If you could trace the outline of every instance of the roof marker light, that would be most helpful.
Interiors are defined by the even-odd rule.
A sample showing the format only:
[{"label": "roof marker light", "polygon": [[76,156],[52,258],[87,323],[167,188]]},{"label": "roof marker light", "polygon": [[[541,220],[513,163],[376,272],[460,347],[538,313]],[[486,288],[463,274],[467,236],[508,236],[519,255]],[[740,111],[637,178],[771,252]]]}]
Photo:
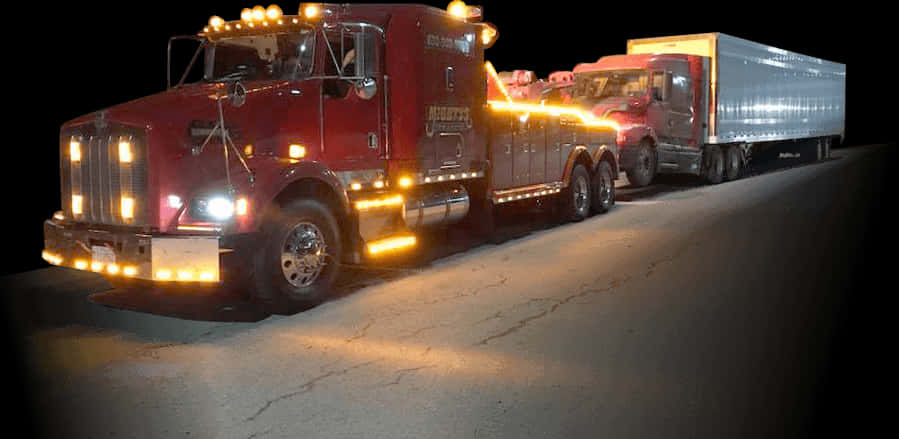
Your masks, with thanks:
[{"label": "roof marker light", "polygon": [[280,18],[283,14],[283,13],[280,7],[274,4],[272,4],[266,9],[265,13],[266,17],[272,20],[276,20]]}]

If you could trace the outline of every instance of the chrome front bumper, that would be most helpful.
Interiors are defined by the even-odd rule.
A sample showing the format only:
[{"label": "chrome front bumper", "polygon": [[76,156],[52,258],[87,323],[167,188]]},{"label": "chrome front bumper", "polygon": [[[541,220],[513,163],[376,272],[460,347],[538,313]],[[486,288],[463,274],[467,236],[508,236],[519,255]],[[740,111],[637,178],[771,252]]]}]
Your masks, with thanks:
[{"label": "chrome front bumper", "polygon": [[163,282],[190,282],[215,283],[221,282],[220,254],[228,251],[220,248],[219,236],[169,236],[145,234],[123,229],[104,230],[77,223],[68,223],[52,219],[44,222],[44,243],[43,259],[54,265],[96,272],[103,275]]}]

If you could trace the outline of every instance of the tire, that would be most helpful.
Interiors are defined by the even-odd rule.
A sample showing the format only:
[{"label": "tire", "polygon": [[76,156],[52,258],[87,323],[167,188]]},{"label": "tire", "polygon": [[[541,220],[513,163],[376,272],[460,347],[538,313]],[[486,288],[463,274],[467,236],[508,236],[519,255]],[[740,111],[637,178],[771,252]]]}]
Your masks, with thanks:
[{"label": "tire", "polygon": [[584,219],[589,215],[592,196],[591,195],[591,180],[589,174],[583,165],[577,164],[572,171],[568,188],[562,192],[562,216],[564,220],[576,222]]},{"label": "tire", "polygon": [[651,184],[656,174],[657,166],[657,153],[648,140],[642,140],[638,147],[637,156],[633,169],[627,169],[626,173],[628,180],[633,187],[643,187]]},{"label": "tire", "polygon": [[610,210],[614,204],[615,196],[615,179],[613,175],[612,168],[608,161],[602,160],[599,165],[593,179],[592,195],[593,193],[592,207],[595,213],[604,213]]},{"label": "tire", "polygon": [[708,184],[718,184],[723,181],[725,170],[724,155],[721,149],[715,145],[706,146],[704,153],[706,166],[705,167],[705,179]]},{"label": "tire", "polygon": [[724,180],[731,181],[738,179],[742,170],[742,159],[740,150],[738,146],[734,145],[727,148],[725,154]]},{"label": "tire", "polygon": [[328,207],[318,200],[302,199],[287,204],[278,213],[267,219],[263,227],[264,241],[263,248],[254,257],[254,278],[255,298],[259,299],[274,313],[288,313],[297,308],[312,306],[322,302],[331,294],[334,282],[340,270],[340,256],[342,252],[342,242],[337,221]]}]

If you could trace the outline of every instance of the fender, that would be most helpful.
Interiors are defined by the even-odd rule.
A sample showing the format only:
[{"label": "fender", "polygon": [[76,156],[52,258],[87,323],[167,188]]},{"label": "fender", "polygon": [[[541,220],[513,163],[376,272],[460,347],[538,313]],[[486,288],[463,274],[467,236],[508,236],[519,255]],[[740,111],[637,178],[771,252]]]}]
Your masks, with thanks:
[{"label": "fender", "polygon": [[563,187],[567,187],[570,181],[571,174],[576,163],[581,159],[587,162],[587,166],[588,170],[592,170],[594,164],[593,160],[586,145],[576,145],[569,154],[563,173],[562,181],[563,183]]},{"label": "fender", "polygon": [[603,156],[607,154],[611,157],[610,164],[612,167],[612,171],[614,175],[618,175],[617,151],[617,147],[603,144],[593,154],[592,160],[594,165],[598,166],[601,161],[603,160]]},{"label": "fender", "polygon": [[655,146],[658,144],[658,139],[655,130],[650,126],[643,124],[636,124],[632,125],[626,125],[618,130],[616,139],[616,143],[619,147],[624,148],[637,146],[645,138],[650,138]]},{"label": "fender", "polygon": [[[265,177],[258,179],[256,184],[261,190],[252,197],[251,204],[263,208],[254,210],[259,213],[264,212],[279,195],[292,184],[303,179],[311,179],[325,184],[334,194],[339,203],[339,211],[334,213],[339,216],[347,216],[350,212],[350,204],[346,189],[335,173],[319,162],[300,162],[284,167],[278,167],[268,170]],[[246,232],[259,230],[264,215],[256,214],[247,226]]]}]

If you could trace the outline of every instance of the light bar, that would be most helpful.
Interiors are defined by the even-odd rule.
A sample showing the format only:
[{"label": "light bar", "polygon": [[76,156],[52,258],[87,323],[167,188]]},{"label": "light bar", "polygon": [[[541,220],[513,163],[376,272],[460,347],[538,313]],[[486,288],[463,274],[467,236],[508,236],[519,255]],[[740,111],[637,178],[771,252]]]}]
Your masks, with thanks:
[{"label": "light bar", "polygon": [[584,125],[595,127],[603,127],[618,130],[618,124],[613,121],[604,119],[597,119],[591,113],[582,110],[576,107],[565,106],[523,103],[491,100],[487,102],[494,111],[524,112],[556,116],[566,115],[579,118]]},{"label": "light bar", "polygon": [[489,61],[485,61],[485,66],[488,73],[504,96],[508,102],[511,102],[512,100],[502,81],[499,77],[493,65]]},{"label": "light bar", "polygon": [[407,248],[415,245],[417,241],[416,237],[413,235],[408,235],[406,236],[400,236],[392,237],[368,243],[367,246],[368,253],[373,256],[392,251]]},{"label": "light bar", "polygon": [[403,195],[395,195],[390,197],[375,199],[361,200],[354,203],[357,210],[366,210],[384,207],[389,207],[401,205],[404,201]]}]

